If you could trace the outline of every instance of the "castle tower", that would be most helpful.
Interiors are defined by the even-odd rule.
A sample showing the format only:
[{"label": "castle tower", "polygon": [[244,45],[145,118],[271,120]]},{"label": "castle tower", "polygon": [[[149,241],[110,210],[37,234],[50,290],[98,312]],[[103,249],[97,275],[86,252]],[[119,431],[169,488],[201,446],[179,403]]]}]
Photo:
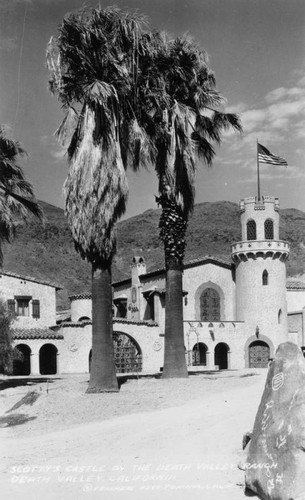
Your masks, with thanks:
[{"label": "castle tower", "polygon": [[286,293],[286,263],[289,253],[289,243],[279,240],[279,202],[277,198],[265,196],[260,202],[254,196],[240,201],[242,241],[232,244],[232,258],[236,267],[236,318],[240,321],[245,321],[245,329],[249,339],[259,339],[253,344],[258,344],[260,339],[270,339],[270,357],[274,354],[273,350],[280,343],[288,340],[288,331]]}]

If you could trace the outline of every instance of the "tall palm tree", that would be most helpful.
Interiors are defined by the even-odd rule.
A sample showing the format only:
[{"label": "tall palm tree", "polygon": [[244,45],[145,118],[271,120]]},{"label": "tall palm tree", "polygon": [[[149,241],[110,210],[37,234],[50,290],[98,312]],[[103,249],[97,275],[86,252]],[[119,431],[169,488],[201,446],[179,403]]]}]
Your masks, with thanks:
[{"label": "tall palm tree", "polygon": [[137,123],[133,109],[136,98],[135,86],[137,78],[137,55],[143,20],[140,16],[125,14],[116,8],[94,9],[89,14],[85,11],[67,16],[60,27],[58,39],[51,39],[47,52],[47,62],[51,72],[50,89],[56,94],[66,110],[66,115],[58,131],[59,138],[65,139],[70,136],[67,152],[70,168],[64,187],[66,202],[66,213],[76,248],[82,256],[92,264],[92,294],[93,310],[91,371],[88,392],[110,392],[118,390],[113,356],[111,266],[116,246],[115,224],[125,210],[128,192],[125,169],[132,155],[136,155],[135,166],[143,157],[145,146],[145,134]]},{"label": "tall palm tree", "polygon": [[209,69],[206,54],[187,37],[181,37],[165,44],[160,68],[165,84],[167,106],[163,110],[159,120],[159,126],[156,132],[156,170],[159,181],[159,196],[156,200],[162,209],[159,226],[161,239],[164,243],[165,255],[166,280],[165,344],[163,378],[187,377],[183,327],[182,280],[185,245],[185,236],[188,220],[194,205],[194,182],[196,166],[196,160],[201,159],[210,167],[215,154],[213,143],[220,143],[222,132],[231,127],[241,132],[241,125],[236,115],[221,112],[216,109],[225,101],[215,88],[216,82],[213,74]]},{"label": "tall palm tree", "polygon": [[30,220],[32,215],[42,220],[44,219],[42,210],[35,198],[32,185],[26,180],[22,169],[17,163],[19,158],[27,154],[18,142],[8,138],[3,126],[0,126],[0,267],[3,263],[3,242],[10,242],[15,233],[17,225],[22,221],[26,222]]}]

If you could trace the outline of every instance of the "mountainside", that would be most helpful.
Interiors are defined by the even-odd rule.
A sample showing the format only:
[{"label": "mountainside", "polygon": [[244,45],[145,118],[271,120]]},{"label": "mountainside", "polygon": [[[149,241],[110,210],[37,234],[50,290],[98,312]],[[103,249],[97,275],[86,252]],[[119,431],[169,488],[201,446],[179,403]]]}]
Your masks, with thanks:
[{"label": "mountainside", "polygon": [[[65,287],[59,294],[58,306],[62,308],[69,306],[68,296],[74,293],[90,289],[91,266],[82,260],[75,250],[63,210],[44,202],[40,202],[47,219],[44,226],[33,220],[30,226],[19,226],[16,237],[11,245],[6,245],[4,252],[4,269],[25,275],[55,281]],[[220,257],[230,259],[230,244],[241,239],[239,212],[238,205],[230,202],[198,203],[190,220],[187,235],[186,261],[210,254]],[[118,223],[118,247],[113,269],[113,281],[130,277],[130,264],[134,255],[144,255],[148,270],[162,268],[164,264],[163,248],[158,236],[158,226],[160,210],[149,210],[139,215]],[[285,209],[280,212],[281,219],[280,238],[289,242],[291,246],[290,258],[287,265],[287,276],[293,276],[305,273],[305,213],[295,209]]]}]

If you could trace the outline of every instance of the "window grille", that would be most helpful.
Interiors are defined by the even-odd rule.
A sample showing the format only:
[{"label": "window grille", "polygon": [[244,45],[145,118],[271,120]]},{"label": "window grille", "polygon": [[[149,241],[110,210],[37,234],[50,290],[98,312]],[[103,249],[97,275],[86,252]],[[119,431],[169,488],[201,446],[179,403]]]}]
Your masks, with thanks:
[{"label": "window grille", "polygon": [[269,219],[267,219],[264,224],[265,234],[265,239],[271,240],[274,239],[274,227],[273,220]]},{"label": "window grille", "polygon": [[247,222],[247,240],[256,240],[256,222],[252,219]]},{"label": "window grille", "polygon": [[206,288],[203,292],[200,298],[200,319],[203,321],[220,321],[220,297],[218,293],[215,289],[211,288]]}]

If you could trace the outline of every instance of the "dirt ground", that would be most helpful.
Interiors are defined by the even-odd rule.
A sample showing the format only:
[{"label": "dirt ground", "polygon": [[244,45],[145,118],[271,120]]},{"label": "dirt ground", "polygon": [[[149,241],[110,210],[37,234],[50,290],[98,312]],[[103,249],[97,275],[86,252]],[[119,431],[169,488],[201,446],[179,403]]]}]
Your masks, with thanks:
[{"label": "dirt ground", "polygon": [[74,375],[46,378],[0,378],[0,443],[2,454],[0,482],[2,497],[10,500],[42,498],[46,500],[86,499],[133,500],[142,499],[183,500],[191,496],[192,500],[240,500],[245,499],[244,486],[244,473],[236,466],[243,459],[242,438],[244,433],[251,430],[264,387],[267,371],[262,369],[233,371],[192,375],[182,380],[165,380],[153,378],[123,379],[119,394],[85,394],[89,375]]}]

